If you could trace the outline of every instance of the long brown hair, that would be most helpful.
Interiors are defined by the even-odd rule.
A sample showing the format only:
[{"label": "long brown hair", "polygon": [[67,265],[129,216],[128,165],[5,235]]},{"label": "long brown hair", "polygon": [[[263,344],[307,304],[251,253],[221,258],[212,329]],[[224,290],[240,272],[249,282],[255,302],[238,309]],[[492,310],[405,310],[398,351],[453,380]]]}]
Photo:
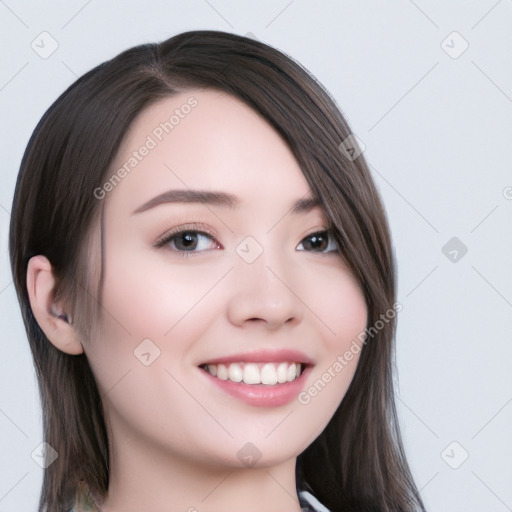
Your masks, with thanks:
[{"label": "long brown hair", "polygon": [[[156,101],[191,88],[217,88],[240,99],[264,117],[288,143],[314,195],[319,199],[333,228],[343,257],[360,283],[368,309],[368,328],[396,303],[395,268],[386,216],[363,155],[353,159],[342,155],[339,146],[352,132],[332,97],[300,64],[276,49],[246,37],[215,31],[190,31],[160,43],[137,46],[94,68],[71,85],[46,112],[32,135],[22,161],[13,202],[9,244],[13,274],[37,374],[43,410],[44,438],[60,455],[45,471],[39,511],[69,511],[77,483],[84,480],[95,495],[105,496],[109,481],[109,446],[99,393],[85,354],[74,356],[60,351],[49,342],[35,320],[29,302],[26,285],[27,262],[34,255],[43,254],[50,260],[57,278],[56,296],[67,299],[74,324],[86,339],[92,317],[99,313],[101,274],[92,276],[90,270],[92,228],[100,221],[103,202],[94,193],[108,178],[113,160],[130,124],[143,109]],[[354,378],[345,396],[324,432],[298,457],[296,472],[297,488],[309,490],[332,511],[408,512],[425,510],[407,464],[400,435],[394,401],[392,365],[396,324],[393,316],[363,345]]]}]

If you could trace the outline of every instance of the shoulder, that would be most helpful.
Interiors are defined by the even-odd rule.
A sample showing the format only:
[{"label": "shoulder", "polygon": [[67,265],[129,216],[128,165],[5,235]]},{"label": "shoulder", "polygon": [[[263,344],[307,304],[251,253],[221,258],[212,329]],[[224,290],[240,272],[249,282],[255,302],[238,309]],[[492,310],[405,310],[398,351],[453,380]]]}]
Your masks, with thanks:
[{"label": "shoulder", "polygon": [[331,512],[324,505],[319,502],[317,498],[315,498],[312,494],[307,491],[299,491],[298,496],[299,494],[299,500],[301,507],[302,512]]}]

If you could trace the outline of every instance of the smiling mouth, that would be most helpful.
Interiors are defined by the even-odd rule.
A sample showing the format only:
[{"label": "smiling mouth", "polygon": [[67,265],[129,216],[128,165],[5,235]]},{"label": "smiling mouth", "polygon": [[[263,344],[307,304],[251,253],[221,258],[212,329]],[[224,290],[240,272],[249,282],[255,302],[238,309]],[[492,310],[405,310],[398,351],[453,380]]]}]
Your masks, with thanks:
[{"label": "smiling mouth", "polygon": [[264,362],[260,363],[252,362],[238,362],[226,364],[203,364],[199,366],[212,376],[224,381],[228,380],[237,383],[244,383],[250,385],[265,384],[263,385],[273,386],[296,380],[302,373],[306,366],[304,363],[292,362]]}]

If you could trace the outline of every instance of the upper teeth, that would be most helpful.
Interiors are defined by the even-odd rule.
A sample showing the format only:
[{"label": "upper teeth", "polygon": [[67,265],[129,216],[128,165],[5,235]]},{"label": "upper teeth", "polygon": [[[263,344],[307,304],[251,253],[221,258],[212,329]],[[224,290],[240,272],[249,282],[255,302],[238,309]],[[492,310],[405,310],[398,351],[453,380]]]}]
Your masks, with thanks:
[{"label": "upper teeth", "polygon": [[222,364],[209,364],[204,366],[205,370],[212,375],[222,380],[230,380],[234,382],[243,382],[247,384],[259,384],[274,385],[280,383],[291,382],[301,375],[302,367],[302,363],[296,363],[282,362],[280,363],[232,363],[228,365]]}]

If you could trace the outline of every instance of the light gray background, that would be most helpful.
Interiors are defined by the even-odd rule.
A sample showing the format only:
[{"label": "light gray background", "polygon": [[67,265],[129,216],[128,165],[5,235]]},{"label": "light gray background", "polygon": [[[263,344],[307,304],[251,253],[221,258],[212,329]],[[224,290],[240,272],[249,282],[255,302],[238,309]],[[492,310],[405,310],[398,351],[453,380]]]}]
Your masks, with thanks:
[{"label": "light gray background", "polygon": [[[3,464],[0,470],[0,512],[36,510],[43,470],[31,459],[31,453],[41,442],[41,414],[31,358],[8,267],[7,238],[10,209],[19,162],[31,132],[46,109],[67,86],[90,68],[135,44],[158,41],[189,29],[219,29],[257,37],[293,56],[315,74],[334,96],[355,132],[365,145],[365,154],[387,208],[399,267],[399,300],[404,307],[398,318],[397,363],[399,378],[397,400],[406,449],[414,476],[429,511],[501,512],[512,509],[512,444],[510,440],[512,417],[511,339],[512,287],[511,257],[512,183],[511,161],[512,145],[512,1],[471,1],[324,1],[288,0],[255,2],[227,0],[89,2],[82,0],[48,2],[0,0],[0,30],[2,62],[0,69],[1,147],[0,228],[0,322],[1,344],[0,441]],[[469,249],[453,263],[441,249],[454,236]],[[44,60],[30,45],[51,49],[51,42],[42,32],[47,31],[58,44],[57,50]]]}]

